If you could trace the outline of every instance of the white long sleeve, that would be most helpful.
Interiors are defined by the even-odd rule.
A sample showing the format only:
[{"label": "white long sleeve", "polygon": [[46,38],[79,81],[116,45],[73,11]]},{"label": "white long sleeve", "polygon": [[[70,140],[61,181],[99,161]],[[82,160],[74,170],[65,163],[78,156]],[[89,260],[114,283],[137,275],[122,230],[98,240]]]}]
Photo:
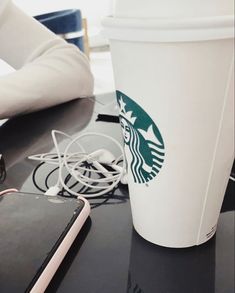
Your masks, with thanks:
[{"label": "white long sleeve", "polygon": [[89,68],[89,64],[85,56],[77,47],[69,44],[55,35],[31,17],[25,14],[10,1],[6,0],[0,0],[0,57],[17,70],[0,78],[0,118],[7,118],[21,113],[25,113],[41,109],[77,98],[91,96],[93,92],[93,78]]}]

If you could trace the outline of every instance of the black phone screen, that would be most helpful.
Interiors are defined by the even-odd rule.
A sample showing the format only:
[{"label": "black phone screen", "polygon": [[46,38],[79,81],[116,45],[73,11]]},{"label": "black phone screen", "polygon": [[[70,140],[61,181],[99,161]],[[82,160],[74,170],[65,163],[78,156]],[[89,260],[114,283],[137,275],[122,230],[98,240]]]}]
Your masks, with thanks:
[{"label": "black phone screen", "polygon": [[59,197],[48,197],[44,195],[39,195],[23,193],[12,193],[0,197],[0,293],[24,292],[28,290],[32,281],[36,279],[45,266],[56,247],[65,235],[69,228],[76,219],[85,204],[82,200],[67,199]]}]

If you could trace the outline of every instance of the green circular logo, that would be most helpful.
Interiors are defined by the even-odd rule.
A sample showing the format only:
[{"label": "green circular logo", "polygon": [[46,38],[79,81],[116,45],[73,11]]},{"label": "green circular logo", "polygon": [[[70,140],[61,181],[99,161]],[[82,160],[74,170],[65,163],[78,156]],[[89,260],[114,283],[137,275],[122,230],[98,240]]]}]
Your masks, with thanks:
[{"label": "green circular logo", "polygon": [[146,183],[156,177],[163,165],[165,153],[165,148],[163,139],[159,130],[152,119],[150,117],[137,103],[120,91],[117,91],[117,99],[120,109],[120,114],[119,114],[125,146],[125,151],[130,169],[135,183]]}]

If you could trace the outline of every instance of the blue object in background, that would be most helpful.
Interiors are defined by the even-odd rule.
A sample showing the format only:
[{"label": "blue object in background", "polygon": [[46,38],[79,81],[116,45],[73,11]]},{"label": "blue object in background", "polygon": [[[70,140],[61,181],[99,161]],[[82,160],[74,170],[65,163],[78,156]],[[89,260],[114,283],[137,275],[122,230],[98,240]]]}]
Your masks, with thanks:
[{"label": "blue object in background", "polygon": [[82,18],[81,11],[77,9],[68,9],[70,10],[65,10],[53,12],[36,16],[35,17],[36,21],[37,20],[44,25],[50,30],[63,38],[68,42],[76,45],[80,50],[84,52],[84,47],[83,34],[84,36],[82,25]]}]

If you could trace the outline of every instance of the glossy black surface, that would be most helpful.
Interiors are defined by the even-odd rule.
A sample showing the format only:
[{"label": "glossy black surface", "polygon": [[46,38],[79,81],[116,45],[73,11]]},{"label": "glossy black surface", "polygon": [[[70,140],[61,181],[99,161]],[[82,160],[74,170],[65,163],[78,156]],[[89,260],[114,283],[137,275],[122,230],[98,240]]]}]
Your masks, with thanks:
[{"label": "glossy black surface", "polygon": [[[234,287],[234,182],[230,181],[226,193],[220,217],[216,236],[202,246],[183,249],[170,249],[151,244],[140,237],[132,228],[131,215],[127,188],[122,186],[116,190],[114,194],[107,198],[103,198],[90,201],[93,207],[90,219],[86,224],[50,285],[47,292],[111,293],[195,293],[234,293]],[[0,127],[0,151],[4,156],[7,172],[7,178],[0,188],[14,187],[29,192],[38,192],[32,181],[32,173],[37,164],[26,159],[27,155],[51,151],[53,147],[50,135],[51,129],[58,129],[74,135],[87,131],[94,131],[106,133],[119,140],[121,139],[121,132],[118,124],[109,122],[96,121],[98,114],[116,114],[114,94],[109,94],[90,99],[76,101],[44,111],[12,119]],[[38,184],[42,187],[45,181],[46,168],[37,178]],[[90,139],[90,144],[99,147],[104,142]]]}]

